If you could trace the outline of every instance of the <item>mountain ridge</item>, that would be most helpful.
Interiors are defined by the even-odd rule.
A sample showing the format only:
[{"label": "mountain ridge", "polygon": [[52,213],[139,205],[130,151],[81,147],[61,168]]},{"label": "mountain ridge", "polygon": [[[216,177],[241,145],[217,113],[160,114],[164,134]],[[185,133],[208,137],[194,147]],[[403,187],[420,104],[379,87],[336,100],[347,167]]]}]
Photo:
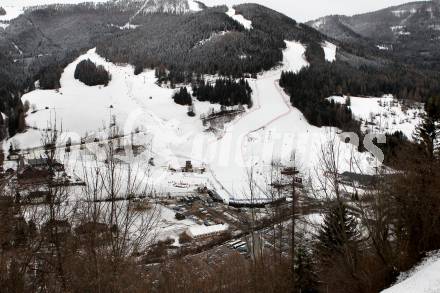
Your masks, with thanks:
[{"label": "mountain ridge", "polygon": [[360,43],[385,51],[389,55],[399,61],[423,68],[440,69],[438,47],[440,43],[440,1],[416,1],[394,6],[363,14],[359,14],[351,16],[337,15],[329,15],[307,23],[310,26],[318,30],[324,34],[339,41],[353,44]]},{"label": "mountain ridge", "polygon": [[161,13],[182,14],[201,11],[202,9],[206,7],[204,4],[198,1],[190,0],[114,0],[113,2],[118,5],[133,5],[139,7],[138,13]]}]

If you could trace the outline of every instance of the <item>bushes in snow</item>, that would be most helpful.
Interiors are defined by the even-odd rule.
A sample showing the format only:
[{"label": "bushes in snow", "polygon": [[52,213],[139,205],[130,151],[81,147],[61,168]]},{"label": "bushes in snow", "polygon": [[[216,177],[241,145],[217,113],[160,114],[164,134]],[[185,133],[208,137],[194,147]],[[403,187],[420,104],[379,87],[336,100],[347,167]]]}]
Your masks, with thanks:
[{"label": "bushes in snow", "polygon": [[74,75],[75,79],[77,79],[89,86],[102,85],[107,86],[112,77],[110,75],[102,65],[98,66],[90,60],[88,59],[80,62],[77,66]]},{"label": "bushes in snow", "polygon": [[173,99],[176,104],[183,105],[192,105],[192,100],[191,96],[188,92],[187,88],[185,87],[184,87],[174,94]]},{"label": "bushes in snow", "polygon": [[6,12],[4,8],[0,6],[0,15],[6,15]]},{"label": "bushes in snow", "polygon": [[191,117],[195,117],[196,115],[194,107],[194,105],[190,105],[189,107],[188,105],[188,110],[187,115]]},{"label": "bushes in snow", "polygon": [[134,74],[137,75],[138,75],[142,73],[144,69],[143,66],[142,66],[138,64],[135,65]]}]

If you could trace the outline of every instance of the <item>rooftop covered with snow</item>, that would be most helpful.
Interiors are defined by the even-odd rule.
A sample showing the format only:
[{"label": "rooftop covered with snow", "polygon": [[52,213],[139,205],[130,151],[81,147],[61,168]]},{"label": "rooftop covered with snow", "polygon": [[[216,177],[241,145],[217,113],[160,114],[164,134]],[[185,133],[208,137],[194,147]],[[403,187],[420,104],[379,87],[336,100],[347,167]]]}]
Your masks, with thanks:
[{"label": "rooftop covered with snow", "polygon": [[226,224],[218,224],[220,225],[206,226],[192,226],[188,229],[187,234],[191,237],[195,238],[212,235],[224,232],[228,230],[229,226]]}]

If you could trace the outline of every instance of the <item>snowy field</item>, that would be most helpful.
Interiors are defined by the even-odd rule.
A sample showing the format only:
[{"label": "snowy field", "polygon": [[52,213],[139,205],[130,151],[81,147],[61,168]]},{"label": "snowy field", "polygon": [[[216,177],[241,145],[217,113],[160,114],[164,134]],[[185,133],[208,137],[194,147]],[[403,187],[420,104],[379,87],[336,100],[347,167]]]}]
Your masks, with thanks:
[{"label": "snowy field", "polygon": [[409,106],[391,96],[385,96],[381,98],[345,97],[334,96],[329,98],[329,100],[333,100],[337,103],[346,104],[347,100],[350,99],[350,107],[355,117],[359,120],[363,122],[363,130],[372,133],[393,133],[397,131],[401,131],[411,140],[416,128],[422,121],[422,116],[425,114],[423,104],[415,103]]}]

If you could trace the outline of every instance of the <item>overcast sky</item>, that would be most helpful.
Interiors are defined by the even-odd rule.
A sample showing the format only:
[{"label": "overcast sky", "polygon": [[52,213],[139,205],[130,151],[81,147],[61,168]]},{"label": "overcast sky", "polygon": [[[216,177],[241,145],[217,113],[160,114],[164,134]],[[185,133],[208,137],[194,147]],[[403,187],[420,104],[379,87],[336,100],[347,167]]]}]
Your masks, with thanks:
[{"label": "overcast sky", "polygon": [[350,15],[372,11],[391,6],[409,2],[412,0],[200,0],[209,6],[224,4],[232,4],[252,2],[261,4],[283,13],[298,21],[303,22],[331,14],[341,14]]}]

